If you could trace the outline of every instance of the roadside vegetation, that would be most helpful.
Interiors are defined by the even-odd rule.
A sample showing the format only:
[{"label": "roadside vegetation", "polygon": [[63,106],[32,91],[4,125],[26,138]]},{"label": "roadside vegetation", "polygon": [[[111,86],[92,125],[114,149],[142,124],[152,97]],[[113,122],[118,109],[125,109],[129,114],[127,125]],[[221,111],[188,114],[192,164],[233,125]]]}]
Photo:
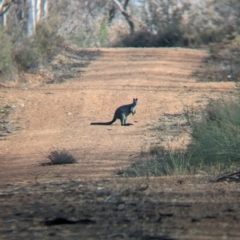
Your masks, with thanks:
[{"label": "roadside vegetation", "polygon": [[17,44],[13,52],[14,60],[17,65],[20,69],[26,70],[33,69],[41,65],[45,65],[52,60],[52,59],[60,50],[64,41],[63,37],[60,36],[54,26],[49,25],[45,22],[41,22],[43,23],[36,25],[36,32],[34,36],[30,39],[28,37],[24,37],[21,42]]},{"label": "roadside vegetation", "polygon": [[196,73],[197,79],[204,82],[216,82],[229,81],[240,82],[240,67],[239,69],[240,61],[240,34],[232,40],[228,40],[218,43],[213,43],[209,45],[209,49],[210,55],[203,64],[203,71]]},{"label": "roadside vegetation", "polygon": [[42,164],[43,166],[54,165],[59,165],[70,164],[77,163],[77,159],[68,151],[64,149],[62,150],[55,150],[50,153],[47,157],[50,161]]},{"label": "roadside vegetation", "polygon": [[240,96],[235,97],[230,97],[224,100],[211,100],[204,110],[198,112],[190,111],[185,111],[185,117],[190,129],[191,140],[186,149],[175,150],[158,146],[153,146],[146,152],[141,154],[138,161],[135,162],[127,169],[119,171],[119,175],[132,177],[143,176],[179,175],[184,174],[194,174],[198,173],[213,174],[225,173],[240,168]]},{"label": "roadside vegetation", "polygon": [[38,25],[36,29],[36,34],[31,38],[26,37],[28,36],[23,36],[20,41],[16,41],[9,36],[4,29],[0,25],[0,48],[1,46],[0,55],[0,69],[1,79],[8,80],[14,80],[19,72],[24,71],[33,70],[43,65],[46,65],[59,52],[61,47],[63,43],[63,38],[54,31],[51,27],[44,23]]},{"label": "roadside vegetation", "polygon": [[9,113],[10,115],[13,110],[13,108],[12,106],[8,104],[2,104],[4,103],[0,104],[0,140],[4,139],[7,135],[12,133],[19,129],[19,128],[15,122],[8,119]]}]

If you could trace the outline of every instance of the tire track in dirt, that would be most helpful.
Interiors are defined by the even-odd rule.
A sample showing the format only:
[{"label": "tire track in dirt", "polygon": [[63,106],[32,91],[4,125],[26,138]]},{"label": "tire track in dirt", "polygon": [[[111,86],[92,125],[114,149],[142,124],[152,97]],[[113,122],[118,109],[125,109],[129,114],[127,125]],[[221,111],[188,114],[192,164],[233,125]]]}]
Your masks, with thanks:
[{"label": "tire track in dirt", "polygon": [[[23,88],[5,89],[0,94],[6,103],[14,105],[14,110],[10,116],[13,121],[17,122],[21,129],[0,142],[0,155],[1,167],[0,184],[20,182],[34,182],[37,177],[38,182],[71,179],[96,179],[114,176],[116,170],[127,166],[136,159],[140,151],[155,143],[162,143],[159,139],[159,133],[150,129],[159,125],[159,120],[163,114],[181,114],[186,106],[199,107],[205,105],[209,97],[220,97],[226,92],[233,92],[235,85],[231,83],[197,83],[192,74],[201,67],[201,63],[208,54],[204,51],[177,48],[175,49],[101,49],[102,53],[101,57],[94,61],[86,68],[83,76],[59,85],[45,85],[37,87],[27,86]],[[135,96],[140,100],[136,115],[129,117],[129,121],[135,125],[128,127],[121,127],[119,121],[110,126],[91,126],[90,122],[111,120],[117,107],[131,102]],[[80,160],[77,164],[65,166],[41,166],[41,163],[48,161],[46,157],[54,149],[67,149]]]}]

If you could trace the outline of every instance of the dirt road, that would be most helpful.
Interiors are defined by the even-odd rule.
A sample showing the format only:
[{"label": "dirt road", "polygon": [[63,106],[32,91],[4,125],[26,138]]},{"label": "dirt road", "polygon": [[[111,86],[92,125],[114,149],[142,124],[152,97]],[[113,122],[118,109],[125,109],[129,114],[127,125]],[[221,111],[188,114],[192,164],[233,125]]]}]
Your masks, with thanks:
[{"label": "dirt road", "polygon": [[[191,211],[185,212],[189,219],[189,224],[182,226],[184,231],[177,227],[182,218],[180,213],[174,206],[161,217],[166,218],[168,224],[174,223],[172,229],[163,227],[157,234],[167,233],[174,238],[157,238],[156,228],[152,226],[151,230],[143,227],[146,223],[145,218],[152,219],[148,216],[139,216],[133,219],[126,218],[118,223],[113,223],[118,227],[114,235],[103,233],[107,231],[110,225],[106,222],[101,236],[96,238],[95,231],[102,225],[92,223],[89,219],[95,216],[89,213],[92,217],[86,217],[88,206],[99,213],[97,223],[101,223],[101,211],[107,207],[115,209],[108,217],[111,219],[116,217],[116,212],[123,207],[125,215],[125,199],[132,206],[136,206],[123,194],[113,205],[103,206],[105,201],[112,194],[116,194],[116,169],[124,168],[137,158],[139,152],[153,144],[170,144],[174,147],[178,147],[178,142],[170,141],[163,142],[159,136],[160,132],[151,130],[160,124],[159,119],[167,114],[182,114],[186,106],[198,108],[206,104],[209,98],[217,98],[234,91],[235,87],[234,83],[206,83],[196,82],[194,72],[201,69],[201,63],[208,54],[204,51],[185,49],[101,49],[101,56],[90,64],[86,69],[82,77],[70,80],[62,84],[26,84],[16,88],[1,88],[0,98],[3,104],[8,104],[14,109],[8,118],[20,129],[5,137],[0,138],[0,151],[1,171],[0,175],[1,195],[1,211],[9,207],[3,218],[7,219],[12,214],[17,214],[28,201],[31,217],[21,212],[22,219],[37,217],[35,225],[18,225],[13,224],[17,230],[22,229],[21,236],[45,239],[42,234],[51,234],[45,227],[39,230],[39,236],[33,230],[29,231],[23,229],[30,226],[34,229],[42,223],[43,219],[49,218],[48,213],[38,212],[35,216],[34,211],[39,202],[39,208],[45,208],[48,200],[43,190],[34,185],[49,187],[48,182],[76,182],[71,188],[71,196],[73,189],[92,189],[92,185],[88,186],[85,180],[92,181],[99,180],[93,184],[95,190],[89,196],[76,190],[75,201],[68,197],[68,184],[61,186],[61,193],[57,196],[59,185],[49,190],[55,197],[57,208],[52,207],[47,210],[52,213],[61,209],[58,198],[63,198],[75,205],[78,197],[82,200],[83,213],[90,233],[86,230],[83,235],[68,235],[66,231],[71,231],[73,225],[67,224],[70,228],[58,228],[58,223],[52,234],[60,238],[56,231],[61,231],[63,238],[82,239],[106,239],[107,235],[111,239],[131,239],[129,235],[116,234],[122,231],[121,227],[128,226],[137,220],[141,226],[136,226],[132,239],[221,239],[239,239],[239,234],[236,225],[232,225],[233,237],[224,213],[230,212],[231,218],[237,218],[230,224],[239,224],[239,207],[234,199],[225,198],[216,202],[222,209],[223,214],[217,215],[218,205],[212,208],[214,215],[207,214],[210,205],[203,205],[204,217],[207,221],[202,225],[202,216],[196,217],[195,212],[200,214],[197,203],[185,208]],[[205,191],[209,191],[214,202],[219,196],[223,185],[218,185],[217,190],[208,185],[205,180],[195,180],[196,187],[199,182],[199,191],[189,182],[184,186],[185,192],[189,187],[189,193],[182,195],[177,180],[173,178],[165,181],[170,185],[157,185],[159,193],[168,194],[165,201],[157,194],[154,202],[180,202],[186,204],[190,201],[195,202],[199,199],[207,203]],[[89,122],[98,121],[108,121],[112,119],[115,109],[121,105],[131,103],[135,96],[140,100],[136,115],[129,117],[129,122],[135,124],[128,127],[122,127],[118,121],[110,126],[91,126]],[[61,166],[41,166],[48,160],[46,156],[52,151],[57,149],[65,149],[72,153],[78,160],[77,164]],[[154,192],[149,192],[151,198],[130,191],[129,196],[142,204],[141,197],[147,198],[147,209],[141,205],[141,210],[149,213]],[[95,195],[100,188],[99,184],[110,189],[100,200],[102,208],[97,207],[98,201]],[[222,191],[234,191],[233,197],[239,196],[239,186],[232,185]],[[228,229],[227,233],[223,230],[209,238],[209,235],[215,227]],[[121,188],[131,189],[134,180],[129,179],[127,183],[121,183]],[[8,191],[13,191],[10,184],[18,185],[21,190],[12,195]],[[203,234],[206,224],[213,223],[220,215],[221,221],[208,227],[207,232]],[[6,235],[12,225],[3,226],[2,231]],[[144,180],[140,179],[137,185],[146,184]],[[103,181],[107,178],[113,180],[108,180],[108,188]],[[177,216],[177,220],[172,221],[172,215]],[[154,217],[153,223],[161,220]],[[230,201],[225,207],[223,201]],[[190,230],[194,221],[193,233]],[[137,234],[138,229],[143,229],[141,233]],[[200,225],[201,232],[196,231]],[[179,230],[173,234],[174,228]],[[66,211],[65,205],[61,205]],[[159,206],[155,205],[155,211]]]},{"label": "dirt road", "polygon": [[[12,105],[14,110],[9,117],[22,129],[0,141],[1,149],[1,170],[0,180],[1,184],[24,182],[32,183],[36,177],[41,181],[50,180],[61,177],[67,179],[95,179],[113,175],[115,170],[129,165],[131,161],[138,155],[141,149],[145,149],[152,144],[159,142],[158,138],[159,132],[151,131],[153,127],[159,125],[159,120],[163,114],[181,114],[186,106],[200,106],[206,103],[207,99],[234,89],[234,83],[197,83],[192,75],[200,66],[201,62],[206,55],[204,51],[177,49],[102,49],[102,56],[97,60],[92,62],[81,78],[72,80],[66,83],[33,87],[29,84],[17,89],[2,89],[0,97],[4,103]],[[91,121],[107,121],[112,119],[115,109],[121,105],[131,103],[134,96],[140,100],[136,115],[129,117],[129,122],[135,124],[129,127],[121,127],[119,121],[111,126],[90,126]],[[80,160],[76,166],[42,167],[41,163],[48,161],[46,157],[54,149],[67,149]]]}]

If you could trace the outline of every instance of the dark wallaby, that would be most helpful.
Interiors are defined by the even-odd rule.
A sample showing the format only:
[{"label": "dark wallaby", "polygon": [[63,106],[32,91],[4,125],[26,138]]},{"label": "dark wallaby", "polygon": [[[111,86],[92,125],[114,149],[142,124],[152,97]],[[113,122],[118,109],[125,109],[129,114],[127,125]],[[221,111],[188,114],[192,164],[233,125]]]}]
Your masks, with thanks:
[{"label": "dark wallaby", "polygon": [[128,126],[133,124],[127,124],[126,121],[128,116],[132,113],[134,115],[136,113],[137,103],[138,105],[138,101],[137,97],[136,100],[134,97],[132,104],[124,105],[117,108],[116,110],[113,118],[112,121],[108,122],[94,122],[90,124],[93,125],[110,125],[116,121],[118,119],[120,119],[122,127],[123,126]]}]

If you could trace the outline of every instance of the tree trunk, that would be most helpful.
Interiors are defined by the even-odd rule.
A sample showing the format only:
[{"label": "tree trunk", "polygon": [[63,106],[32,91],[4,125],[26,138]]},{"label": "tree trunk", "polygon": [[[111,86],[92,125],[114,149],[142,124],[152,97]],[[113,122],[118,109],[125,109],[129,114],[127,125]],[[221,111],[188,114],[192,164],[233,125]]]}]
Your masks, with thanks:
[{"label": "tree trunk", "polygon": [[35,32],[36,28],[36,19],[35,4],[35,0],[27,0],[28,6],[28,10],[27,27],[27,32],[28,36],[32,36]]},{"label": "tree trunk", "polygon": [[3,27],[6,27],[7,25],[7,13],[11,5],[11,2],[8,1],[8,2],[1,3],[0,6],[0,13],[1,23]]},{"label": "tree trunk", "polygon": [[36,6],[35,10],[36,22],[38,22],[40,20],[42,12],[41,10],[42,10],[41,6],[42,2],[42,0],[36,0],[36,1],[35,5],[36,3],[35,8]]},{"label": "tree trunk", "polygon": [[121,12],[122,14],[125,18],[128,23],[128,24],[130,28],[130,34],[133,34],[135,30],[135,28],[131,15],[130,16],[126,10],[128,4],[130,0],[125,0],[124,4],[123,5],[117,0],[112,0],[117,6]]},{"label": "tree trunk", "polygon": [[48,15],[48,0],[42,0],[42,8],[43,14],[42,15],[43,17],[47,17]]}]

